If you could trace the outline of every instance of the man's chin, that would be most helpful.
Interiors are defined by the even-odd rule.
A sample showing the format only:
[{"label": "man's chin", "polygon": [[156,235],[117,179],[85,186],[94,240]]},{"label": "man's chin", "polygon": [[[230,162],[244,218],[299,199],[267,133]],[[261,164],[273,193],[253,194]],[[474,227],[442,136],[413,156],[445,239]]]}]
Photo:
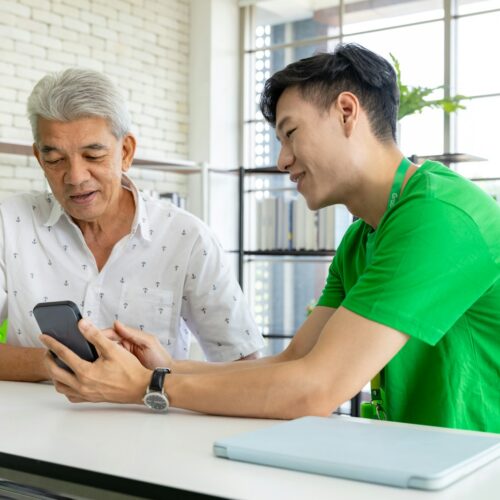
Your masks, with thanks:
[{"label": "man's chin", "polygon": [[305,199],[309,210],[314,211],[316,211],[329,205],[322,203],[321,204],[320,200],[308,198],[304,196]]},{"label": "man's chin", "polygon": [[303,194],[307,204],[309,210],[316,211],[327,207],[336,204],[343,203],[338,200],[336,196],[328,195],[328,194],[321,196],[308,196]]},{"label": "man's chin", "polygon": [[98,219],[102,216],[102,211],[97,209],[94,207],[76,207],[73,206],[69,207],[65,207],[67,212],[74,221],[87,222],[92,222]]}]

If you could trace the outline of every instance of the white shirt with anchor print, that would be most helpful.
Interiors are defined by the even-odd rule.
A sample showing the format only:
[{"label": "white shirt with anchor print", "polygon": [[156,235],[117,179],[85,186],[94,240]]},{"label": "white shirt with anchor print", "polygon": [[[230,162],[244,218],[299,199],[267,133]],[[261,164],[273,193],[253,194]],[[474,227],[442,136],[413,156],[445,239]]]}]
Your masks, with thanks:
[{"label": "white shirt with anchor print", "polygon": [[131,180],[124,175],[121,183],[134,194],[136,213],[130,234],[116,243],[105,265],[100,272],[80,230],[50,193],[20,194],[2,201],[0,205],[0,320],[9,319],[7,343],[11,345],[41,347],[38,337],[40,331],[31,310],[39,302],[71,300],[79,306],[82,314],[100,328],[110,327],[116,318],[127,325],[155,334],[173,356],[182,359],[188,356],[191,332],[196,336],[208,360],[217,361],[234,360],[260,350],[264,344],[241,290],[226,261],[224,251],[209,228],[196,217],[166,201],[157,200],[138,192]]}]

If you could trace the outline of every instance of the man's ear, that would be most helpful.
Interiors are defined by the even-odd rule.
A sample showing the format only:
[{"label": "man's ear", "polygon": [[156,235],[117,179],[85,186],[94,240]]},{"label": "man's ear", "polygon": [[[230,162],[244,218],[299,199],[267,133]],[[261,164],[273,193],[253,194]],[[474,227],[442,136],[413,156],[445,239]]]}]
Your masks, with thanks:
[{"label": "man's ear", "polygon": [[130,167],[132,163],[136,148],[136,140],[134,136],[130,134],[125,135],[122,141],[122,172],[127,172]]},{"label": "man's ear", "polygon": [[359,115],[360,109],[359,101],[355,95],[350,92],[341,92],[337,98],[334,104],[341,117],[345,135],[346,137],[350,137],[357,123]]}]

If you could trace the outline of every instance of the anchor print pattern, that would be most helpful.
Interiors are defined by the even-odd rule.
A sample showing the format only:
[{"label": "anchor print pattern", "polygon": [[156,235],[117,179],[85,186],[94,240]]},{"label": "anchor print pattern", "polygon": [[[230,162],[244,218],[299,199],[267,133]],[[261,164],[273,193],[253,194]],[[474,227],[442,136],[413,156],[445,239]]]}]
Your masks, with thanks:
[{"label": "anchor print pattern", "polygon": [[184,357],[189,349],[190,330],[198,336],[210,360],[232,360],[259,350],[262,346],[262,341],[234,277],[228,275],[224,252],[209,230],[192,216],[168,203],[145,197],[136,197],[138,214],[127,245],[117,248],[100,271],[96,268],[95,260],[73,221],[69,219],[53,196],[30,194],[15,203],[1,203],[0,208],[5,234],[18,234],[20,238],[3,238],[5,247],[3,268],[13,275],[8,282],[20,283],[7,294],[9,317],[16,318],[16,337],[22,346],[37,342],[37,330],[32,310],[36,303],[58,300],[73,300],[85,316],[101,327],[110,326],[117,319],[133,327],[157,334],[161,342],[176,356]]}]

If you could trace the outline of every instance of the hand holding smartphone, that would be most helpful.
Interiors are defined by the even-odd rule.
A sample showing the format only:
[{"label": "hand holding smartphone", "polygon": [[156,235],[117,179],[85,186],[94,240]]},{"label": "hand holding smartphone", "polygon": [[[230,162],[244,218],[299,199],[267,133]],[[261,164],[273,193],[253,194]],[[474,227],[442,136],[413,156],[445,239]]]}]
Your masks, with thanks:
[{"label": "hand holding smartphone", "polygon": [[[76,304],[71,301],[60,301],[58,302],[47,302],[38,304],[33,308],[33,313],[42,333],[51,336],[70,349],[80,357],[85,360],[91,362],[95,361],[98,357],[97,351],[93,345],[87,341],[78,328],[78,322],[82,317]],[[57,365],[73,373],[69,367],[53,353],[51,352],[55,359]]]}]

